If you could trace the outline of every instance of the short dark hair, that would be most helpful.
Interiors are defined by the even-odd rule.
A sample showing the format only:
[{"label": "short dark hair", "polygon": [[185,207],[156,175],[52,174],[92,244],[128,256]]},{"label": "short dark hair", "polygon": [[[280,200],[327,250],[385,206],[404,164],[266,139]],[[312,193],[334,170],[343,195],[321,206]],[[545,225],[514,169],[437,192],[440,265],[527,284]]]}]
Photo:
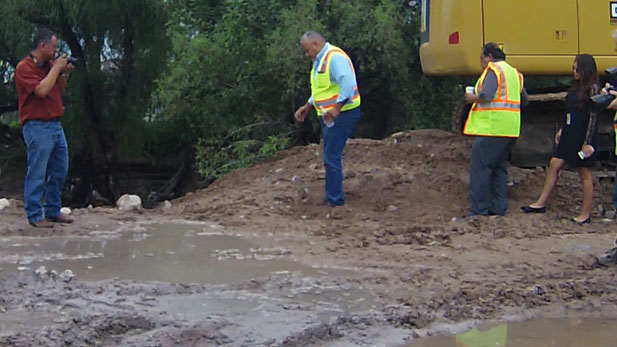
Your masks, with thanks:
[{"label": "short dark hair", "polygon": [[36,49],[41,42],[49,43],[52,39],[53,36],[57,36],[54,32],[46,28],[39,28],[35,33],[33,37],[32,44],[32,49]]},{"label": "short dark hair", "polygon": [[506,55],[503,51],[497,44],[493,42],[488,42],[490,43],[485,44],[482,49],[482,53],[485,57],[491,55],[494,59],[499,60],[504,60],[506,59]]}]

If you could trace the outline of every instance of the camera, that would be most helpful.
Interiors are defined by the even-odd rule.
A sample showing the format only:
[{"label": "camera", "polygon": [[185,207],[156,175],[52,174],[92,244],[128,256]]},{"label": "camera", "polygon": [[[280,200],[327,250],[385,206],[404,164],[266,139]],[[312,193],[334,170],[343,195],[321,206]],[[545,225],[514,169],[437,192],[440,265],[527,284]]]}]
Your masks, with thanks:
[{"label": "camera", "polygon": [[[592,112],[596,113],[601,111],[605,109],[616,97],[610,93],[606,95],[599,94],[591,97],[592,105]],[[617,88],[614,86],[617,86],[617,67],[611,67],[604,70],[608,77],[610,86],[605,90],[608,92],[613,91],[617,91]]]},{"label": "camera", "polygon": [[[73,65],[77,63],[79,59],[71,56],[67,56],[69,55],[67,54],[66,58],[68,62],[69,63],[73,64]],[[54,59],[54,60],[60,58],[64,53],[58,53]]]}]

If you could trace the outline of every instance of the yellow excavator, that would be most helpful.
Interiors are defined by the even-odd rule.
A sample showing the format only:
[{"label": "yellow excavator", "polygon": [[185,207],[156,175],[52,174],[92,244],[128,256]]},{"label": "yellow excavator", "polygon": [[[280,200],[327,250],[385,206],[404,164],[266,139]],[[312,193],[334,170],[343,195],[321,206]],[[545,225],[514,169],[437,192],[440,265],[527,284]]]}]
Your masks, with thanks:
[{"label": "yellow excavator", "polygon": [[[603,0],[422,0],[421,5],[421,40],[420,55],[423,72],[428,75],[455,76],[477,76],[481,73],[480,60],[480,50],[485,43],[494,42],[502,47],[507,56],[507,61],[525,75],[558,76],[571,76],[575,55],[586,53],[595,57],[600,74],[608,67],[617,67],[617,53],[611,35],[617,28],[617,1]],[[565,92],[535,95],[530,90],[530,105],[523,109],[521,135],[512,152],[511,164],[522,166],[542,166],[547,164],[554,147],[554,135],[561,123],[565,113],[563,101]],[[606,161],[614,147],[613,114],[607,111],[599,116],[599,136],[597,149]]]}]

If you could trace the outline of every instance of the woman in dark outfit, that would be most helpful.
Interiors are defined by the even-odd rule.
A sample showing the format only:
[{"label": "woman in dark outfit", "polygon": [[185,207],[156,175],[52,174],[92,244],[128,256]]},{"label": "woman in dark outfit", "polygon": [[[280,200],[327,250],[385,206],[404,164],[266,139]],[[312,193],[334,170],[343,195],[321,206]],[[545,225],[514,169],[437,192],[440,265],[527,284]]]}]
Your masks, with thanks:
[{"label": "woman in dark outfit", "polygon": [[[520,208],[526,213],[542,213],[546,211],[545,204],[557,181],[559,172],[566,164],[572,168],[578,168],[583,186],[583,198],[582,207],[579,215],[570,219],[574,222],[582,224],[590,223],[593,194],[592,167],[595,161],[594,146],[594,139],[597,132],[596,123],[596,115],[590,112],[589,98],[598,93],[600,89],[596,63],[593,56],[586,54],[576,56],[573,68],[573,83],[567,94],[566,99],[567,112],[564,123],[556,135],[557,150],[551,159],[543,190],[536,202]],[[578,151],[584,152],[585,160],[579,157]]]}]

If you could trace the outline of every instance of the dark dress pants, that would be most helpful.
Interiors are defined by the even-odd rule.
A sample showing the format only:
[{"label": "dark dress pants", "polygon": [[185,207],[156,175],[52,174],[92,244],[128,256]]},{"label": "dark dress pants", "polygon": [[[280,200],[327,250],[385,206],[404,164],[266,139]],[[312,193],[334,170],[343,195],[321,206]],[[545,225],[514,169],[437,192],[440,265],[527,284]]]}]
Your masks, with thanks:
[{"label": "dark dress pants", "polygon": [[513,138],[491,137],[476,137],[473,142],[470,173],[470,183],[471,193],[470,195],[471,207],[470,215],[505,215],[508,206],[507,193],[507,167],[511,149],[515,141]]}]

